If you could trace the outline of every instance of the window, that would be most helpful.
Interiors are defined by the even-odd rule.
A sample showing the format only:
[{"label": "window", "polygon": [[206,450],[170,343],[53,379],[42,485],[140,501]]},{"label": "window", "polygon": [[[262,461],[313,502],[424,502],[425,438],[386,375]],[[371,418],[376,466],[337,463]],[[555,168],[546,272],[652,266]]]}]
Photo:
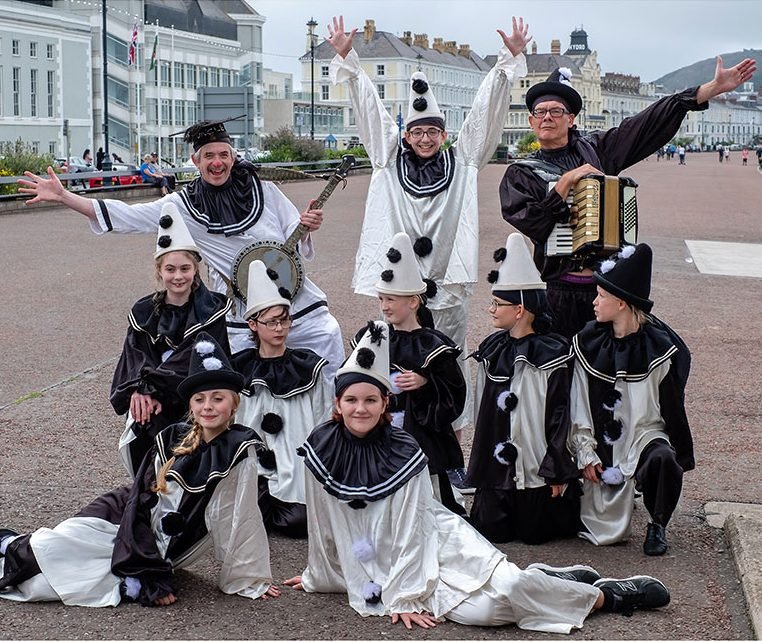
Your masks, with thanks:
[{"label": "window", "polygon": [[161,117],[162,123],[167,124],[171,123],[171,116],[170,99],[161,99]]},{"label": "window", "polygon": [[129,108],[130,104],[129,99],[129,89],[127,85],[109,76],[107,85],[109,98],[121,106]]},{"label": "window", "polygon": [[378,85],[377,86],[377,92],[380,99],[385,99],[385,86],[384,84],[380,84]]},{"label": "window", "polygon": [[161,61],[160,66],[160,82],[162,87],[170,87],[170,63],[167,61]]},{"label": "window", "polygon": [[19,116],[21,111],[20,104],[20,77],[21,69],[18,67],[14,67],[12,71],[13,93],[13,116]]},{"label": "window", "polygon": [[349,126],[356,126],[356,121],[354,112],[352,108],[348,108],[348,116]]},{"label": "window", "polygon": [[185,76],[184,71],[185,71],[183,63],[175,62],[174,65],[174,71],[173,86],[176,88],[185,88]]},{"label": "window", "polygon": [[385,76],[385,65],[381,64],[377,64],[376,67],[376,75],[379,76]]},{"label": "window", "polygon": [[321,65],[321,77],[324,78],[328,78],[329,76],[329,66],[325,65]]},{"label": "window", "polygon": [[327,101],[330,99],[329,96],[329,85],[322,85],[321,88],[321,100]]},{"label": "window", "polygon": [[109,140],[114,142],[123,147],[128,149],[130,148],[129,131],[129,126],[125,123],[117,119],[113,118],[113,116],[109,116]]},{"label": "window", "polygon": [[229,69],[223,69],[225,70],[221,70],[222,81],[222,85],[220,86],[227,87],[231,86],[231,73]]},{"label": "window", "polygon": [[12,55],[17,56],[21,55],[20,54],[20,41],[17,39],[13,39],[12,42]]},{"label": "window", "polygon": [[179,126],[184,126],[185,122],[184,105],[184,101],[176,100],[175,103],[175,124]]},{"label": "window", "polygon": [[38,82],[38,69],[30,69],[30,111],[32,117],[37,117],[37,104]]},{"label": "window", "polygon": [[186,86],[190,89],[196,89],[197,85],[197,79],[196,66],[192,64],[186,64]]},{"label": "window", "polygon": [[36,42],[30,42],[30,58],[37,58],[37,47],[38,43]]},{"label": "window", "polygon": [[3,96],[4,92],[3,91],[3,68],[4,67],[0,66],[0,116],[4,115],[3,114],[3,101],[4,103]]},{"label": "window", "polygon": [[219,83],[219,69],[213,67],[208,71],[210,71],[209,76],[209,86],[216,87],[220,86]]},{"label": "window", "polygon": [[208,72],[207,67],[203,66],[199,68],[199,79],[198,86],[204,87],[208,85]]},{"label": "window", "polygon": [[53,60],[55,56],[55,48],[54,44],[47,44],[46,47],[46,56],[48,60]]},{"label": "window", "polygon": [[37,154],[39,154],[40,142],[38,141],[31,141],[30,145],[32,153]]},{"label": "window", "polygon": [[235,86],[240,86],[239,77],[239,72],[237,71],[232,71],[232,85]]},{"label": "window", "polygon": [[56,156],[56,141],[49,141],[48,153],[53,156]]},{"label": "window", "polygon": [[127,66],[129,46],[126,42],[116,38],[107,33],[106,53],[109,62],[114,62],[123,66]]},{"label": "window", "polygon": [[158,122],[158,103],[157,99],[153,98],[148,98],[146,101],[146,122],[149,124],[154,124]]}]

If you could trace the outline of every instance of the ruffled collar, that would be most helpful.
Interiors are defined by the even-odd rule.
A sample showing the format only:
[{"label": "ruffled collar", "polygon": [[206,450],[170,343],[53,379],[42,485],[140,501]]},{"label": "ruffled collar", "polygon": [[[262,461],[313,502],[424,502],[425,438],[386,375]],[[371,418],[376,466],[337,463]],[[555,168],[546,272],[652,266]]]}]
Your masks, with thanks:
[{"label": "ruffled collar", "polygon": [[347,502],[354,508],[363,508],[367,503],[380,500],[393,494],[414,477],[426,469],[428,460],[413,437],[404,431],[389,424],[378,427],[365,438],[356,438],[340,423],[329,421],[315,428],[302,447],[297,450],[298,454],[304,457],[307,468],[330,495]]},{"label": "ruffled collar", "polygon": [[246,382],[242,394],[249,396],[253,395],[256,385],[266,386],[274,397],[287,398],[301,394],[313,388],[320,379],[322,370],[328,361],[308,349],[286,349],[284,356],[273,358],[261,358],[257,347],[238,352],[233,357],[233,367],[245,376]]},{"label": "ruffled collar", "polygon": [[153,345],[162,342],[174,350],[185,339],[225,316],[232,306],[231,301],[222,294],[209,291],[204,284],[200,283],[197,289],[191,293],[189,300],[184,306],[176,306],[164,303],[156,305],[151,294],[142,298],[133,305],[129,315],[130,326],[136,331],[147,334]]},{"label": "ruffled collar", "polygon": [[206,227],[209,233],[229,236],[241,233],[256,223],[260,218],[264,205],[262,186],[253,165],[246,161],[237,160],[233,165],[229,180],[222,186],[212,186],[199,177],[190,182],[180,194],[191,216],[198,222]]},{"label": "ruffled collar", "polygon": [[[390,327],[389,347],[390,361],[390,369],[395,370],[417,370],[427,368],[442,354],[449,354],[460,355],[461,349],[445,334],[437,330],[429,328],[420,328],[410,331],[400,331]],[[368,329],[363,327],[355,336],[351,344],[353,349]]]},{"label": "ruffled collar", "polygon": [[[203,442],[193,454],[178,457],[173,463],[166,477],[176,482],[186,491],[192,493],[204,493],[209,484],[215,484],[228,475],[235,465],[247,457],[247,451],[250,446],[261,446],[261,440],[252,429],[234,423],[230,428],[208,443]],[[172,450],[179,444],[190,429],[187,423],[178,423],[167,427],[156,436],[157,451],[162,466],[172,457]]]},{"label": "ruffled collar", "polygon": [[453,179],[455,167],[455,155],[454,146],[444,150],[440,150],[434,157],[427,159],[420,158],[410,149],[401,149],[397,157],[397,168],[398,178],[403,189],[409,194],[417,198],[435,196],[449,187]]},{"label": "ruffled collar", "polygon": [[640,381],[646,379],[653,370],[676,354],[678,350],[668,333],[649,322],[637,332],[618,339],[613,334],[612,324],[590,321],[572,340],[572,350],[582,367],[593,377],[612,383],[619,379],[627,381]]},{"label": "ruffled collar", "polygon": [[525,362],[538,369],[545,370],[550,370],[571,359],[568,341],[562,336],[555,334],[531,334],[518,339],[512,338],[508,330],[501,330],[490,335],[482,341],[477,350],[470,355],[478,362],[483,363],[488,377],[494,381],[502,382],[510,380],[513,375],[515,364],[520,361]]}]

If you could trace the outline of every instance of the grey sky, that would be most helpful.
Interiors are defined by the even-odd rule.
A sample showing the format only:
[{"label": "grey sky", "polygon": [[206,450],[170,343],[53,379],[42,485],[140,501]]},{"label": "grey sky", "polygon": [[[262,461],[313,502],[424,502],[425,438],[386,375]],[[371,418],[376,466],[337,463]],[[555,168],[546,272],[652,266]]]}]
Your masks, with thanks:
[{"label": "grey sky", "polygon": [[332,15],[344,14],[346,28],[357,27],[361,32],[366,18],[375,19],[376,29],[401,35],[406,30],[429,35],[468,44],[481,56],[495,53],[501,43],[496,28],[510,29],[512,15],[522,15],[528,22],[539,52],[548,52],[552,38],[561,39],[563,52],[569,44],[569,35],[575,27],[583,26],[588,34],[590,48],[597,51],[602,71],[638,74],[644,82],[653,80],[673,70],[722,53],[754,48],[762,50],[762,1],[756,0],[534,0],[519,2],[496,0],[295,0],[253,0],[254,8],[267,18],[264,28],[265,67],[294,74],[295,86],[299,85],[302,76],[296,58],[305,52],[307,23],[311,16],[320,24],[316,31],[322,40]]}]

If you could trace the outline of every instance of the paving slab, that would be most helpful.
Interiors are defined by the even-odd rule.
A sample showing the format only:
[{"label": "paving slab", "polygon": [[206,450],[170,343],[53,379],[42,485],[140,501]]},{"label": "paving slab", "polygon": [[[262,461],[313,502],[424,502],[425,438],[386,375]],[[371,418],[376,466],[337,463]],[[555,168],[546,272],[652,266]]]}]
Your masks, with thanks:
[{"label": "paving slab", "polygon": [[699,271],[704,274],[762,278],[762,244],[721,242],[717,241],[685,240],[694,263]]}]

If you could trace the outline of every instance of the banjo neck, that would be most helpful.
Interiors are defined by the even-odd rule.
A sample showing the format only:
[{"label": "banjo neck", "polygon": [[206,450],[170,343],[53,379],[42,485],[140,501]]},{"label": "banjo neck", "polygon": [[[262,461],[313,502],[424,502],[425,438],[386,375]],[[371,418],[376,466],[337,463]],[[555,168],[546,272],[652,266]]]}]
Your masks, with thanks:
[{"label": "banjo neck", "polygon": [[[329,178],[327,183],[319,195],[312,203],[310,209],[321,209],[325,203],[340,183],[344,182],[349,171],[355,163],[355,157],[351,155],[344,155],[341,164],[337,169]],[[283,246],[283,250],[291,254],[295,254],[297,245],[310,231],[308,227],[300,223],[286,240]]]}]

